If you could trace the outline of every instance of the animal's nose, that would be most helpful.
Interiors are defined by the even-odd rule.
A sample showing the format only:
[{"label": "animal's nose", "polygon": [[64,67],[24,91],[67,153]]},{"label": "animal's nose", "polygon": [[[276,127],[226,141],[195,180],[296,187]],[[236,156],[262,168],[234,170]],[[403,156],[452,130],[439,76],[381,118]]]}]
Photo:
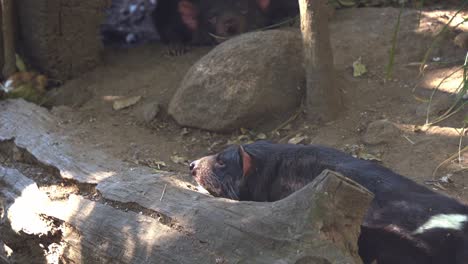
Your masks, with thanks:
[{"label": "animal's nose", "polygon": [[194,161],[190,163],[189,167],[190,171],[193,171],[196,167],[198,163],[198,159],[197,161]]}]

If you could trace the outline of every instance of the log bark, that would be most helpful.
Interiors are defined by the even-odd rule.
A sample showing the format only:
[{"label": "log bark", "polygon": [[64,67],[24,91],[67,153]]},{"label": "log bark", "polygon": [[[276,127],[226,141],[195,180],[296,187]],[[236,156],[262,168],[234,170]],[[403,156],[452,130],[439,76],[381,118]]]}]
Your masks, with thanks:
[{"label": "log bark", "polygon": [[[20,100],[0,101],[0,142],[7,142],[25,152],[17,157],[33,156],[26,159],[62,178],[71,179],[79,185],[93,186],[101,198],[94,200],[80,193],[70,195],[66,200],[49,200],[30,179],[13,169],[0,168],[0,195],[13,197],[7,205],[7,214],[14,213],[14,209],[49,218],[62,225],[61,240],[65,245],[62,257],[68,261],[87,263],[277,263],[360,263],[356,245],[362,220],[372,199],[372,194],[359,185],[336,173],[325,171],[307,186],[283,200],[273,203],[238,202],[206,196],[188,189],[169,173],[155,173],[148,168],[130,166],[70,137],[71,132],[59,126],[59,122],[44,109]],[[12,216],[8,217],[11,230],[23,230],[32,225],[18,221]],[[17,203],[24,195],[37,203]],[[43,232],[39,223],[37,228],[32,235]],[[2,144],[3,152],[8,144]],[[29,196],[24,192],[29,189]]]},{"label": "log bark", "polygon": [[330,42],[330,37],[328,21],[329,11],[326,0],[299,0],[301,23],[301,30],[303,39],[304,55],[304,60],[306,75],[306,104],[307,116],[311,121],[326,122],[336,119],[343,108],[342,95],[337,85],[333,63],[333,54]]},{"label": "log bark", "polygon": [[2,20],[3,42],[3,59],[4,61],[2,71],[3,77],[7,78],[13,74],[16,70],[16,59],[15,42],[14,19],[14,0],[1,0],[2,10]]}]

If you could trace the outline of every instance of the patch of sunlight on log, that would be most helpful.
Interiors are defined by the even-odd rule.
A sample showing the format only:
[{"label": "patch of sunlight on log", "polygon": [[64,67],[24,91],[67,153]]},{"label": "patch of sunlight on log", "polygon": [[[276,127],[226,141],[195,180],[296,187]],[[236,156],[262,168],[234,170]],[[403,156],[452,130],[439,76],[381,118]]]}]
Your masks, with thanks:
[{"label": "patch of sunlight on log", "polygon": [[57,202],[53,202],[53,206],[49,207],[47,213],[48,214],[55,217],[63,220],[69,223],[76,215],[78,211],[80,216],[82,218],[88,217],[93,213],[95,205],[92,203],[84,204],[78,199],[73,199],[76,195],[70,195],[69,199],[64,202],[63,201]]},{"label": "patch of sunlight on log", "polygon": [[[96,179],[97,181],[101,181],[110,177],[114,176],[117,173],[113,171],[100,171],[96,172],[90,173],[90,179]],[[63,178],[71,179],[75,179],[76,177],[73,172],[69,171],[62,171],[61,174]]]},{"label": "patch of sunlight on log", "polygon": [[15,199],[8,212],[8,218],[11,223],[12,229],[16,232],[22,231],[28,234],[45,234],[48,232],[49,228],[45,222],[40,218],[39,214],[43,213],[49,203],[48,197],[43,193],[38,190],[36,184],[31,184],[22,190],[21,195]]}]

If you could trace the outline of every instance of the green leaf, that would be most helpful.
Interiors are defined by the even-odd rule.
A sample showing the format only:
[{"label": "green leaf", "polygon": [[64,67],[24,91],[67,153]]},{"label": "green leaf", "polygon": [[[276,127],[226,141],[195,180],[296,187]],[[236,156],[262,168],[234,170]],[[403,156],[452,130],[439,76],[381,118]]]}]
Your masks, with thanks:
[{"label": "green leaf", "polygon": [[361,62],[361,58],[360,58],[354,62],[353,63],[353,75],[354,77],[358,77],[361,76],[367,72],[366,66]]}]

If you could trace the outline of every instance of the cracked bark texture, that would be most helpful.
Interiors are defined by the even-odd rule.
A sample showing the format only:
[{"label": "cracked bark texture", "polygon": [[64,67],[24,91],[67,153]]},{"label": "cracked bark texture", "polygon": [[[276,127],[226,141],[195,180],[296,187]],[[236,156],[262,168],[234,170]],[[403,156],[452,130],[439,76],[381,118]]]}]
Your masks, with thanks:
[{"label": "cracked bark texture", "polygon": [[[60,235],[66,246],[62,257],[73,262],[98,263],[288,263],[360,263],[356,245],[362,220],[373,197],[366,189],[338,174],[326,170],[311,183],[299,191],[283,200],[273,203],[238,202],[210,197],[188,190],[168,173],[154,173],[150,168],[130,166],[107,155],[84,142],[78,142],[44,109],[19,99],[0,102],[0,141],[13,141],[15,145],[32,155],[41,166],[53,167],[61,177],[71,179],[80,184],[92,184],[104,200],[94,201],[80,195],[71,195],[65,200],[40,200],[45,205],[41,207],[26,203],[22,205],[24,211],[40,210],[41,214],[63,222],[67,226]],[[14,193],[19,197],[25,188],[18,179],[29,180],[23,175],[18,177],[19,172],[11,169],[0,169],[0,191]],[[14,198],[8,203],[7,214],[18,199]],[[166,184],[164,199],[159,200]],[[44,195],[34,191],[33,194],[39,197]],[[134,209],[127,211],[124,205]],[[10,173],[18,176],[9,177]]]}]

